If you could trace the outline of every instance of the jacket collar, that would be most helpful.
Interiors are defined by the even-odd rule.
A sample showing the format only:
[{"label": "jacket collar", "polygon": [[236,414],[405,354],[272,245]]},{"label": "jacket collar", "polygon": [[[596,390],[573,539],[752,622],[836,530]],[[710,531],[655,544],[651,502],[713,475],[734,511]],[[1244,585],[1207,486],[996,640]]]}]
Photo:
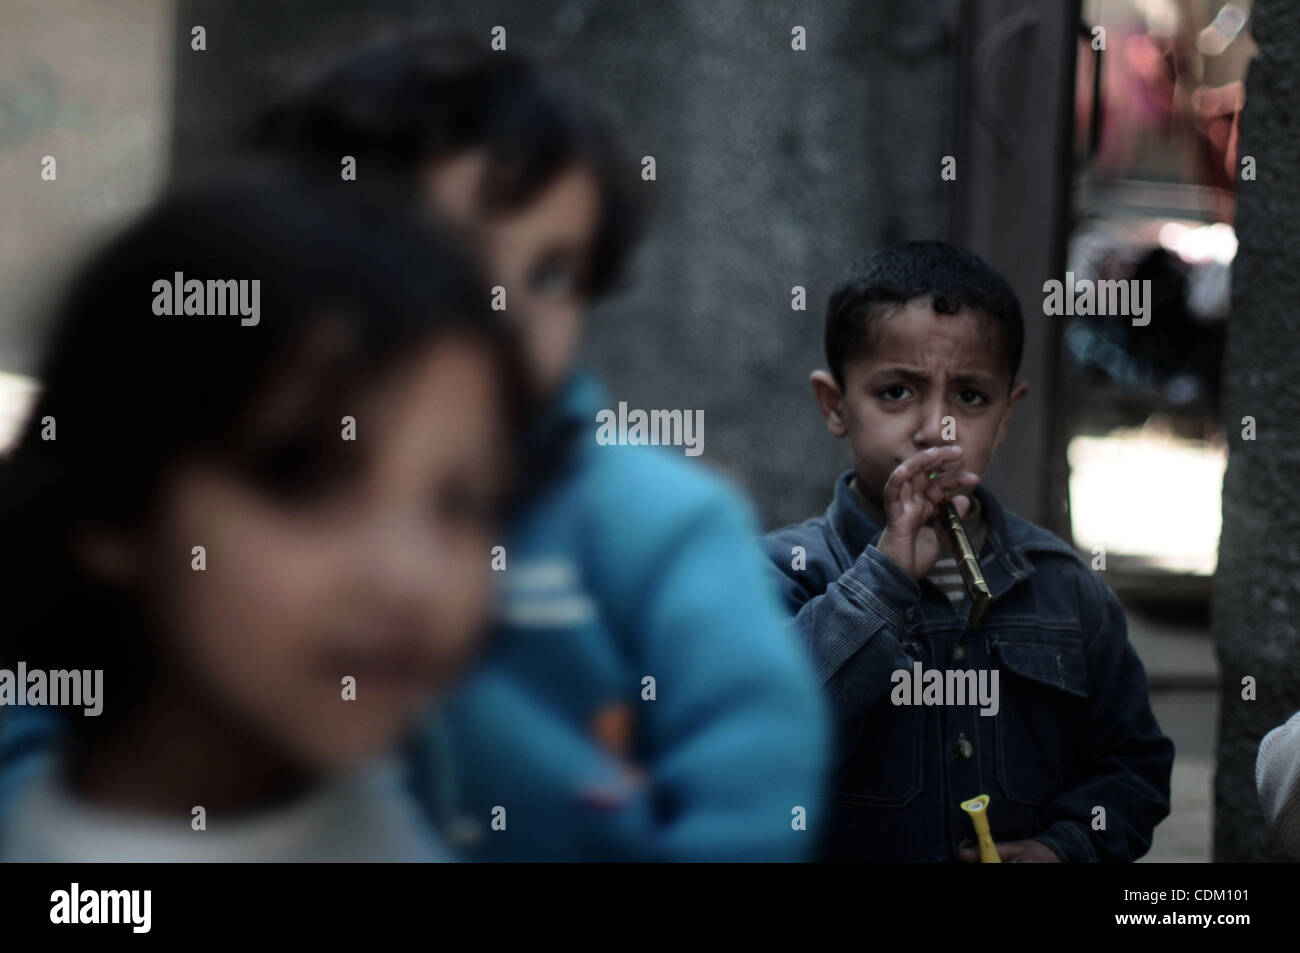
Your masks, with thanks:
[{"label": "jacket collar", "polygon": [[606,393],[594,376],[578,368],[536,409],[521,442],[520,455],[522,480],[512,504],[515,511],[527,506],[576,465],[583,445],[582,436],[584,432],[594,433],[597,410],[607,404]]},{"label": "jacket collar", "polygon": [[[1077,558],[1077,553],[1057,538],[1017,517],[1007,514],[989,491],[981,484],[974,491],[981,505],[986,525],[986,538],[979,556],[981,567],[992,596],[996,599],[1034,572],[1034,563],[1025,555],[1033,550],[1064,553]],[[884,528],[862,508],[850,486],[854,473],[850,469],[837,480],[833,499],[825,516],[844,551],[840,556],[851,563],[866,547],[876,543]]]}]

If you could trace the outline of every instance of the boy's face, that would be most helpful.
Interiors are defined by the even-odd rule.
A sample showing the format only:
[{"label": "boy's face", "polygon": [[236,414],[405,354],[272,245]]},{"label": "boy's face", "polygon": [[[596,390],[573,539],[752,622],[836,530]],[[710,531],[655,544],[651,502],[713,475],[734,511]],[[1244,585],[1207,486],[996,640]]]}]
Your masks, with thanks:
[{"label": "boy's face", "polygon": [[878,501],[891,472],[908,458],[931,447],[954,443],[964,450],[962,468],[982,476],[1006,434],[1013,409],[1029,389],[1023,381],[1012,388],[999,334],[990,324],[965,309],[955,314],[936,314],[930,297],[922,296],[876,318],[870,333],[873,341],[864,354],[845,362],[843,389],[827,371],[815,371],[810,380],[831,434],[849,439],[859,484],[864,494]]},{"label": "boy's face", "polygon": [[540,397],[549,394],[565,379],[576,358],[583,318],[588,302],[587,290],[600,212],[599,184],[588,170],[577,164],[557,174],[526,207],[488,216],[478,207],[479,186],[488,165],[483,150],[471,150],[433,165],[425,181],[433,211],[467,234],[482,259],[489,281],[506,289],[506,313],[520,334]]}]

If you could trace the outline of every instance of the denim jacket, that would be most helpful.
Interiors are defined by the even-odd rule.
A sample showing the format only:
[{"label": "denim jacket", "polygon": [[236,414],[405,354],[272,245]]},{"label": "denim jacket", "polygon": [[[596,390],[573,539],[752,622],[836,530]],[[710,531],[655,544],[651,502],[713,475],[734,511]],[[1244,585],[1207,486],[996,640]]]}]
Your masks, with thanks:
[{"label": "denim jacket", "polygon": [[[983,487],[976,489],[987,523],[987,538],[978,558],[995,602],[978,628],[968,628],[969,597],[956,609],[930,580],[914,581],[873,545],[883,531],[855,500],[849,471],[840,478],[826,515],[768,534],[764,546],[779,575],[780,588],[830,703],[836,724],[838,763],[820,833],[824,858],[882,861],[951,861],[975,834],[959,803],[982,793],[990,796],[987,818],[996,842],[1037,839],[1066,861],[1133,861],[1149,849],[1155,825],[1168,815],[1173,743],[1161,733],[1150,706],[1145,671],[1127,637],[1125,616],[1114,594],[1071,548],[1056,536],[1004,510]],[[919,704],[895,671],[915,672],[979,669],[998,672],[998,705],[948,704]]]}]

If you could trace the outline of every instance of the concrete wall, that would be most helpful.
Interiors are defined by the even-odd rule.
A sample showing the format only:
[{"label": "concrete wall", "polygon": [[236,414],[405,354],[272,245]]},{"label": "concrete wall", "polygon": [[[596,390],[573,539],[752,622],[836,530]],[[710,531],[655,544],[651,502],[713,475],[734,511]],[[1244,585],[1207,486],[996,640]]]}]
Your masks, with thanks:
[{"label": "concrete wall", "polygon": [[[0,372],[34,373],[43,321],[67,276],[89,248],[152,199],[165,171],[166,140],[171,124],[170,91],[172,47],[171,0],[120,0],[112,4],[52,4],[39,0],[5,0],[0,19]],[[8,400],[0,390],[0,418],[23,411],[26,405]],[[44,156],[54,157],[56,179],[42,179]]]},{"label": "concrete wall", "polygon": [[[727,472],[753,495],[767,527],[798,520],[825,509],[834,477],[848,465],[847,449],[827,435],[807,384],[808,373],[822,364],[822,310],[832,283],[849,262],[884,243],[909,238],[950,238],[975,249],[1007,274],[1025,302],[1027,328],[1024,374],[1033,389],[986,481],[1010,507],[1061,532],[1065,530],[1063,451],[1054,441],[1053,385],[1059,329],[1042,324],[1042,276],[1061,272],[1077,0],[1045,8],[1032,0],[988,0],[977,8],[945,0],[828,0],[814,4],[772,0],[663,0],[651,6],[594,0],[449,0],[435,4],[396,0],[327,0],[309,5],[241,0],[179,0],[176,19],[175,167],[185,171],[214,153],[278,83],[327,50],[346,48],[382,27],[433,23],[487,42],[493,25],[505,25],[509,40],[555,50],[612,114],[632,156],[655,155],[659,181],[645,186],[657,205],[657,217],[630,290],[592,315],[585,354],[610,385],[612,400],[643,408],[704,409],[706,463]],[[199,23],[207,28],[208,52],[190,51],[190,28]],[[940,160],[949,153],[959,158],[957,182],[940,180]],[[799,284],[807,291],[807,311],[791,310],[791,288]],[[806,28],[807,52],[791,50],[791,29]],[[989,136],[993,123],[1011,131],[1011,142]]]},{"label": "concrete wall", "polygon": [[[768,526],[794,521],[825,509],[834,476],[847,465],[847,450],[826,433],[807,384],[808,373],[822,363],[822,309],[831,285],[847,262],[889,239],[941,236],[949,218],[938,170],[946,135],[952,59],[949,5],[937,0],[817,3],[670,0],[652,5],[599,2],[341,2],[271,5],[256,0],[182,1],[176,13],[175,165],[182,172],[211,155],[284,74],[291,73],[315,51],[354,42],[385,22],[434,22],[487,40],[494,24],[506,25],[509,41],[554,48],[612,113],[632,156],[655,155],[659,181],[647,184],[658,211],[630,290],[592,314],[586,353],[617,399],[642,408],[704,408],[706,463],[728,472],[754,495]],[[207,27],[207,53],[189,51],[189,29],[196,23]],[[791,28],[806,27],[808,52],[791,50]],[[807,288],[808,310],[791,311],[793,285]]]},{"label": "concrete wall", "polygon": [[[1300,19],[1291,0],[1255,0],[1251,29],[1260,51],[1249,68],[1239,153],[1256,157],[1258,179],[1239,183],[1236,228],[1240,247],[1234,264],[1232,313],[1225,364],[1224,420],[1231,447],[1223,494],[1223,527],[1214,596],[1213,626],[1222,676],[1222,701],[1219,727],[1214,858],[1218,861],[1282,860],[1268,840],[1254,787],[1254,765],[1260,738],[1300,707],[1300,483],[1300,447],[1295,438],[1295,422],[1300,419],[1300,387],[1296,386],[1300,347],[1300,191],[1296,187],[1300,126],[1295,121],[1295,105],[1300,99]],[[1257,440],[1241,440],[1244,416],[1257,419]],[[1242,678],[1257,680],[1257,700],[1242,700]]]}]

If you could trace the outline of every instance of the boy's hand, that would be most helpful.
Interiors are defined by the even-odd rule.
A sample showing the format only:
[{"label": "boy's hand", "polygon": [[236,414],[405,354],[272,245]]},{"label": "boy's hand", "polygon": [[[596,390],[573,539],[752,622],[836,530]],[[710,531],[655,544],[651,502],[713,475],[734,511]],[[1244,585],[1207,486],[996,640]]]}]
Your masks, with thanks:
[{"label": "boy's hand", "polygon": [[[1032,839],[1012,842],[995,843],[995,848],[1003,863],[1028,862],[1061,863],[1060,858],[1043,843]],[[980,863],[978,847],[960,848],[961,861],[968,863]]]},{"label": "boy's hand", "polygon": [[971,504],[967,494],[979,483],[979,475],[959,469],[964,453],[958,445],[947,445],[928,449],[912,456],[895,469],[886,482],[882,497],[887,524],[876,546],[915,581],[929,573],[942,553],[940,534],[943,530],[937,507],[946,492],[951,492],[958,515],[964,517]]}]

